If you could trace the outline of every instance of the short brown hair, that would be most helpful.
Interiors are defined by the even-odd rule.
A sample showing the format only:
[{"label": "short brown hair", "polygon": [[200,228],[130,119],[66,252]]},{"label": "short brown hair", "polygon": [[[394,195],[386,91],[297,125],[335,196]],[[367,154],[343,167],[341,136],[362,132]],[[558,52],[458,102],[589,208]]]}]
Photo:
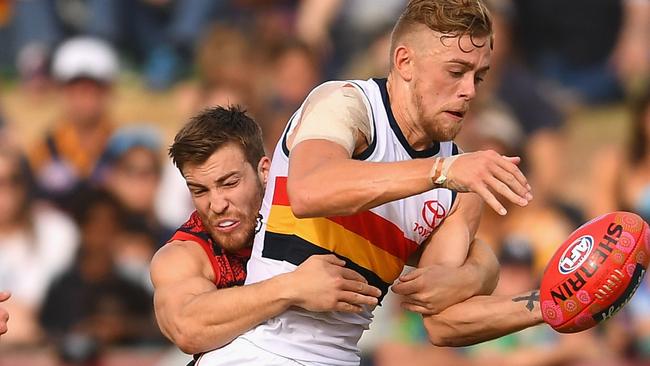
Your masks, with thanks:
[{"label": "short brown hair", "polygon": [[483,47],[485,44],[475,44],[474,38],[490,37],[490,45],[492,49],[492,20],[488,9],[483,0],[410,0],[407,6],[394,26],[391,37],[391,56],[397,46],[397,41],[405,34],[412,30],[414,26],[421,24],[436,32],[442,33],[442,38],[451,38],[469,35],[474,47]]},{"label": "short brown hair", "polygon": [[181,172],[187,163],[196,164],[201,164],[207,161],[210,156],[225,145],[229,143],[237,144],[242,150],[251,166],[255,169],[261,158],[265,156],[261,127],[239,106],[231,106],[225,107],[219,106],[207,109],[192,118],[176,135],[173,143],[169,149],[169,155],[175,164]]}]

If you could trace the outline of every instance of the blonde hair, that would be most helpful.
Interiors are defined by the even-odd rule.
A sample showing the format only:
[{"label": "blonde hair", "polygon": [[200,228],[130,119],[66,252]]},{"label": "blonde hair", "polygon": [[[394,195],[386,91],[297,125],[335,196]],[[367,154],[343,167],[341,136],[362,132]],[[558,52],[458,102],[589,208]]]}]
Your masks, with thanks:
[{"label": "blonde hair", "polygon": [[399,18],[394,27],[391,36],[391,55],[393,54],[398,42],[407,34],[419,25],[424,25],[433,31],[443,34],[441,39],[458,37],[460,47],[460,36],[469,35],[472,43],[475,47],[482,47],[486,44],[477,44],[473,39],[478,38],[489,37],[489,45],[491,49],[493,43],[492,30],[492,20],[488,9],[483,0],[411,0]]}]

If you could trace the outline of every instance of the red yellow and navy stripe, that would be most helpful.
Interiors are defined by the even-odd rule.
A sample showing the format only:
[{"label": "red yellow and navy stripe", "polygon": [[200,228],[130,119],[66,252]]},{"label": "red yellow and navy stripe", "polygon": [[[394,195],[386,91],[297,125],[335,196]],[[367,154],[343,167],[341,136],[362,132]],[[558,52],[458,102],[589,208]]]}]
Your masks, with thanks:
[{"label": "red yellow and navy stripe", "polygon": [[417,243],[405,237],[403,232],[395,224],[372,212],[366,211],[355,215],[317,218],[299,219],[294,216],[291,210],[286,189],[287,177],[277,177],[271,210],[267,223],[263,256],[271,259],[282,260],[298,265],[312,254],[334,253],[346,261],[346,266],[359,272],[372,284],[381,289],[384,294],[390,285],[399,275],[408,258],[418,247]]}]

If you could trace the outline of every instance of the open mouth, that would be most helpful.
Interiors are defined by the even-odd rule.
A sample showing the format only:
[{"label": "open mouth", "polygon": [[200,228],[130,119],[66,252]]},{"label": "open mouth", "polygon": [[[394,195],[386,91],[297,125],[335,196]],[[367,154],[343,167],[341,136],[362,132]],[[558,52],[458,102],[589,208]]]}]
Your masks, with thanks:
[{"label": "open mouth", "polygon": [[217,230],[226,232],[229,231],[233,230],[240,225],[240,221],[234,220],[221,220],[214,226],[218,229]]},{"label": "open mouth", "polygon": [[457,118],[462,119],[464,116],[464,112],[458,111],[445,111],[448,113]]}]

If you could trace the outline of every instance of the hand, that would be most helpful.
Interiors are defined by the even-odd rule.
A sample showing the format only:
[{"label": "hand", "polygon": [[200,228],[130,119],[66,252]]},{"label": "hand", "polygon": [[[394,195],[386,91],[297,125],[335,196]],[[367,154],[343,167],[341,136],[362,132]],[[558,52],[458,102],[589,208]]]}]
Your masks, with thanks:
[{"label": "hand", "polygon": [[520,162],[520,157],[508,157],[500,155],[493,150],[459,154],[449,167],[443,187],[460,192],[475,192],[492,208],[501,215],[505,215],[507,211],[503,205],[496,199],[494,193],[497,193],[519,206],[526,206],[533,198],[530,187],[526,178],[517,166]]},{"label": "hand", "polygon": [[401,304],[402,308],[425,315],[435,315],[452,305],[459,303],[470,297],[473,293],[467,284],[472,282],[467,277],[467,273],[464,268],[460,268],[437,265],[432,265],[425,267],[416,269],[400,277],[398,283],[393,285],[391,288],[394,293],[405,296],[405,300]]},{"label": "hand", "polygon": [[[7,327],[7,323],[9,319],[9,315],[7,311],[2,307],[0,307],[0,335],[1,335],[7,332],[8,328]],[[9,299],[11,295],[10,293],[6,292],[0,292],[0,303],[5,301]]]},{"label": "hand", "polygon": [[364,277],[352,270],[344,267],[345,262],[334,255],[314,255],[301,264],[295,271],[290,273],[293,280],[289,285],[294,286],[296,293],[295,305],[314,312],[338,311],[349,312],[361,312],[363,309],[361,305],[375,306],[381,293],[379,289],[368,284]]}]

